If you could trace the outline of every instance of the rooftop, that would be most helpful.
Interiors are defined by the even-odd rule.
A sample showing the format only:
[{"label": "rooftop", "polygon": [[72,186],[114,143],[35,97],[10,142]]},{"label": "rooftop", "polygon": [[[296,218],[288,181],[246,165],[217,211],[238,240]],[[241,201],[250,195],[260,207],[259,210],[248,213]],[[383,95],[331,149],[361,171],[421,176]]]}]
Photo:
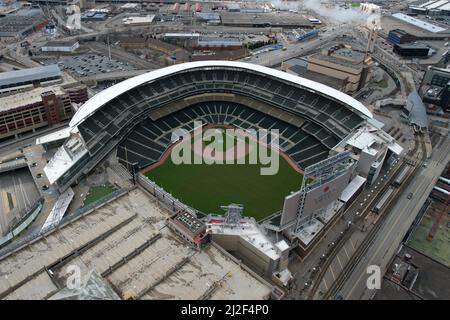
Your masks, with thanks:
[{"label": "rooftop", "polygon": [[55,141],[69,138],[71,127],[67,127],[62,129],[40,137],[36,139],[36,144],[44,144]]},{"label": "rooftop", "polygon": [[395,153],[399,155],[404,150],[395,140],[395,139],[384,131],[370,125],[367,125],[360,128],[352,135],[345,140],[344,140],[337,146],[349,145],[360,150],[364,150],[364,151],[374,155],[379,151],[380,146],[386,146]]},{"label": "rooftop", "polygon": [[252,245],[260,251],[272,259],[275,260],[279,258],[279,254],[273,244],[264,234],[258,227],[255,221],[243,218],[241,221],[239,226],[230,226],[225,224],[223,219],[219,216],[217,219],[213,218],[209,220],[206,224],[207,226],[207,230],[214,234],[222,234],[238,236]]},{"label": "rooftop", "polygon": [[46,92],[52,92],[58,96],[59,95],[64,94],[64,92],[59,85],[55,85],[48,87],[38,87],[28,91],[21,92],[16,94],[0,97],[0,112],[14,109],[16,108],[34,104],[42,101],[41,95]]},{"label": "rooftop", "polygon": [[402,13],[396,13],[391,15],[393,16],[393,17],[400,20],[408,23],[422,29],[432,33],[437,33],[447,31],[447,29],[438,26],[418,19],[407,15]]},{"label": "rooftop", "polygon": [[[83,155],[87,153],[87,150],[84,148],[73,157],[73,160],[67,152],[65,148],[61,146],[57,151],[51,159],[44,168],[44,171],[50,183],[53,183],[73,166]],[[64,143],[68,144],[70,143],[75,144],[82,141],[77,137],[78,132]],[[71,133],[73,130],[71,127]]]},{"label": "rooftop", "polygon": [[358,175],[353,179],[351,181],[343,191],[339,199],[344,202],[348,202],[351,198],[359,189],[366,181],[367,179]]},{"label": "rooftop", "polygon": [[73,41],[50,41],[46,43],[43,47],[71,47],[77,44],[79,42],[75,40],[71,40]]},{"label": "rooftop", "polygon": [[125,24],[132,24],[147,23],[151,23],[154,21],[155,15],[149,15],[145,16],[133,16],[124,18],[122,21]]},{"label": "rooftop", "polygon": [[17,84],[31,83],[37,81],[49,78],[61,77],[61,73],[59,68],[55,63],[54,65],[42,66],[37,67],[5,72],[0,73],[0,87],[11,86]]},{"label": "rooftop", "polygon": [[[0,269],[2,273],[0,280],[0,299],[35,299],[60,298],[74,293],[60,291],[61,294],[54,296],[59,291],[55,284],[65,287],[67,276],[67,265],[74,265],[79,267],[84,278],[93,270],[100,278],[94,288],[111,287],[121,299],[219,299],[232,300],[255,299],[267,299],[271,294],[272,286],[237,263],[227,252],[213,244],[200,251],[193,249],[176,237],[166,225],[169,212],[155,200],[139,189],[134,189],[100,208],[76,217],[66,219],[58,229],[54,229],[43,237],[37,238],[31,243],[0,257]],[[51,266],[48,273],[42,266]]]},{"label": "rooftop", "polygon": [[70,122],[70,127],[75,127],[97,110],[109,101],[135,87],[154,80],[171,74],[197,68],[220,67],[238,68],[264,74],[272,77],[294,83],[298,85],[321,93],[325,95],[341,101],[345,104],[369,118],[373,117],[372,113],[361,103],[348,95],[325,85],[278,70],[258,65],[247,63],[231,61],[202,61],[198,62],[193,62],[178,64],[146,73],[126,80],[121,82],[102,91],[94,96],[80,107]]}]

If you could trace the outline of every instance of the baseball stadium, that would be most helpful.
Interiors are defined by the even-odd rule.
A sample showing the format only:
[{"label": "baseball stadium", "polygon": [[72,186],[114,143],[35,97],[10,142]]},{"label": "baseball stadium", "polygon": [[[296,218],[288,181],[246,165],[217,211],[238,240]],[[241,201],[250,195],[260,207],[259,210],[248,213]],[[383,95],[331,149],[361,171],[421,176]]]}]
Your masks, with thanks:
[{"label": "baseball stadium", "polygon": [[[225,61],[200,61],[173,65],[131,78],[103,90],[82,104],[74,105],[75,113],[68,127],[38,138],[35,144],[24,150],[23,159],[30,170],[38,204],[18,222],[25,221],[0,240],[0,268],[5,268],[13,281],[0,280],[0,297],[62,298],[80,293],[67,291],[63,269],[74,262],[83,270],[96,269],[90,280],[118,299],[212,298],[282,298],[283,292],[279,288],[287,285],[292,276],[288,268],[290,253],[295,250],[299,259],[305,259],[367,185],[376,180],[383,166],[397,160],[403,150],[363,104],[338,90],[282,71],[248,63]],[[26,289],[36,281],[47,289],[37,292]],[[37,260],[23,259],[38,252]],[[221,284],[204,289],[207,282]],[[190,279],[191,289],[186,289],[186,279]]]},{"label": "baseball stadium", "polygon": [[[118,160],[128,168],[135,165],[164,189],[204,214],[221,212],[220,206],[233,202],[243,203],[245,214],[260,220],[281,209],[284,196],[300,188],[303,168],[328,158],[330,150],[373,115],[362,104],[343,93],[320,84],[269,68],[237,62],[209,61],[176,65],[148,73],[122,82],[101,92],[85,103],[76,113],[70,123],[72,129],[70,137],[47,166],[45,171],[51,183],[55,183],[61,191],[75,183],[112,150],[116,150]],[[248,130],[253,129],[279,130],[280,169],[277,175],[263,177],[259,173],[260,165],[186,165],[176,166],[167,159],[167,153],[173,143],[171,134],[180,128],[189,132],[194,131],[194,120],[210,127],[225,126]]]}]

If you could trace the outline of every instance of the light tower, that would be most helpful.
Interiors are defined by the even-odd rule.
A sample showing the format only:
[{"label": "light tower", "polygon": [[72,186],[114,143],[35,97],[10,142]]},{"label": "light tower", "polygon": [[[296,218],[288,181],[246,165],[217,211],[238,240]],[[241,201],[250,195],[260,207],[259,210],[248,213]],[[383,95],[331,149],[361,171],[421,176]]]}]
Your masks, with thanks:
[{"label": "light tower", "polygon": [[226,211],[225,216],[225,221],[224,221],[226,225],[239,225],[242,217],[243,205],[237,204],[231,204],[227,206],[221,206],[222,209]]}]

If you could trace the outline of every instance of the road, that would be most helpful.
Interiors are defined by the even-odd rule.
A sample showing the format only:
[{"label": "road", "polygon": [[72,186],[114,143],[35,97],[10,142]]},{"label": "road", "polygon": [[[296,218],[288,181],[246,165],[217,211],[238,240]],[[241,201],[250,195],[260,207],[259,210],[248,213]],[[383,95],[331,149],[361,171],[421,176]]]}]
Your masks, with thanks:
[{"label": "road", "polygon": [[[345,299],[353,300],[356,299],[369,299],[375,294],[376,290],[369,290],[366,285],[367,275],[366,271],[368,265],[375,265],[380,266],[382,274],[384,274],[392,257],[395,253],[404,237],[445,167],[450,159],[450,139],[447,139],[445,143],[432,156],[426,168],[421,168],[413,181],[404,191],[391,211],[366,254],[360,261],[340,291],[340,295]],[[409,201],[406,196],[411,192],[415,195]]]},{"label": "road", "polygon": [[276,50],[252,56],[248,59],[249,58],[240,59],[243,61],[260,65],[271,67],[278,65],[284,61],[298,56],[303,55],[319,47],[324,45],[329,42],[346,33],[346,30],[337,31],[327,30],[320,34],[318,38],[312,39],[308,41],[300,42],[286,46],[286,51],[280,50]]},{"label": "road", "polygon": [[147,69],[141,70],[143,69],[139,70],[129,70],[117,71],[106,73],[102,73],[96,74],[89,76],[79,77],[79,80],[83,82],[92,81],[96,81],[117,80],[121,80],[130,78],[136,76],[140,75],[149,71],[151,70]]},{"label": "road", "polygon": [[23,148],[35,144],[37,138],[41,136],[55,132],[62,129],[68,125],[68,121],[65,122],[51,126],[51,127],[40,128],[33,132],[25,134],[19,138],[6,141],[0,144],[0,156],[4,156],[11,152],[16,151],[20,148]]}]

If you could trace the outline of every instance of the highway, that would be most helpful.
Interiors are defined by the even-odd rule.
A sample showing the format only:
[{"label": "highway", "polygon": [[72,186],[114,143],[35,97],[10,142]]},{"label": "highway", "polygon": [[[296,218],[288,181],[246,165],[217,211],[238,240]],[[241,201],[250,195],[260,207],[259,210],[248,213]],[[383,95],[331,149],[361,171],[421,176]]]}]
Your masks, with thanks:
[{"label": "highway", "polygon": [[[440,149],[435,152],[430,159],[426,168],[420,167],[416,176],[404,191],[390,211],[391,211],[381,227],[367,252],[350,275],[339,293],[345,299],[351,300],[358,299],[369,299],[374,296],[377,290],[369,290],[366,285],[368,275],[366,272],[368,265],[376,265],[380,267],[383,275],[385,273],[391,259],[421,208],[446,165],[450,159],[450,139],[447,139]],[[412,199],[407,199],[406,195],[411,192],[414,195]]]},{"label": "highway", "polygon": [[115,71],[107,73],[102,73],[96,74],[89,76],[79,77],[78,79],[83,82],[96,81],[117,80],[122,80],[130,78],[147,72],[152,70],[146,69],[142,70],[142,69],[138,70],[129,70]]},{"label": "highway", "polygon": [[[351,235],[342,245],[338,244],[336,253],[330,260],[320,275],[315,290],[310,294],[310,298],[321,299],[334,299],[339,298],[352,300],[369,299],[375,294],[375,290],[369,290],[366,286],[367,276],[367,268],[370,264],[379,266],[383,275],[391,259],[421,208],[446,164],[450,159],[450,139],[446,139],[441,148],[433,154],[426,168],[421,165],[426,158],[424,138],[420,141],[421,149],[412,152],[413,159],[409,158],[408,163],[416,162],[416,167],[406,182],[397,190],[388,206],[375,221],[369,221]],[[413,199],[406,199],[410,191],[413,195]],[[369,205],[367,211],[373,206]],[[416,160],[422,157],[422,161]]]},{"label": "highway", "polygon": [[256,55],[250,57],[250,59],[246,58],[240,59],[243,61],[260,65],[271,67],[281,64],[282,62],[301,55],[304,55],[311,51],[320,47],[342,35],[347,33],[345,30],[336,31],[332,31],[327,29],[325,32],[319,34],[319,37],[301,42],[296,43],[286,46],[286,50],[276,50]]},{"label": "highway", "polygon": [[[353,221],[353,224],[347,232],[336,243],[327,254],[325,260],[320,266],[320,270],[314,278],[313,286],[308,294],[308,299],[319,299],[328,298],[340,283],[345,280],[344,277],[348,269],[351,268],[358,257],[359,251],[365,249],[361,246],[369,240],[376,233],[376,229],[373,224],[377,216],[370,213],[372,209],[384,194],[385,190],[388,188],[399,172],[401,172],[404,166],[403,161],[399,161],[396,165],[381,173],[377,183],[362,194],[358,198],[345,213],[346,219]],[[419,157],[423,150],[419,150],[419,142],[416,137],[413,150],[409,153],[415,157]]]}]

